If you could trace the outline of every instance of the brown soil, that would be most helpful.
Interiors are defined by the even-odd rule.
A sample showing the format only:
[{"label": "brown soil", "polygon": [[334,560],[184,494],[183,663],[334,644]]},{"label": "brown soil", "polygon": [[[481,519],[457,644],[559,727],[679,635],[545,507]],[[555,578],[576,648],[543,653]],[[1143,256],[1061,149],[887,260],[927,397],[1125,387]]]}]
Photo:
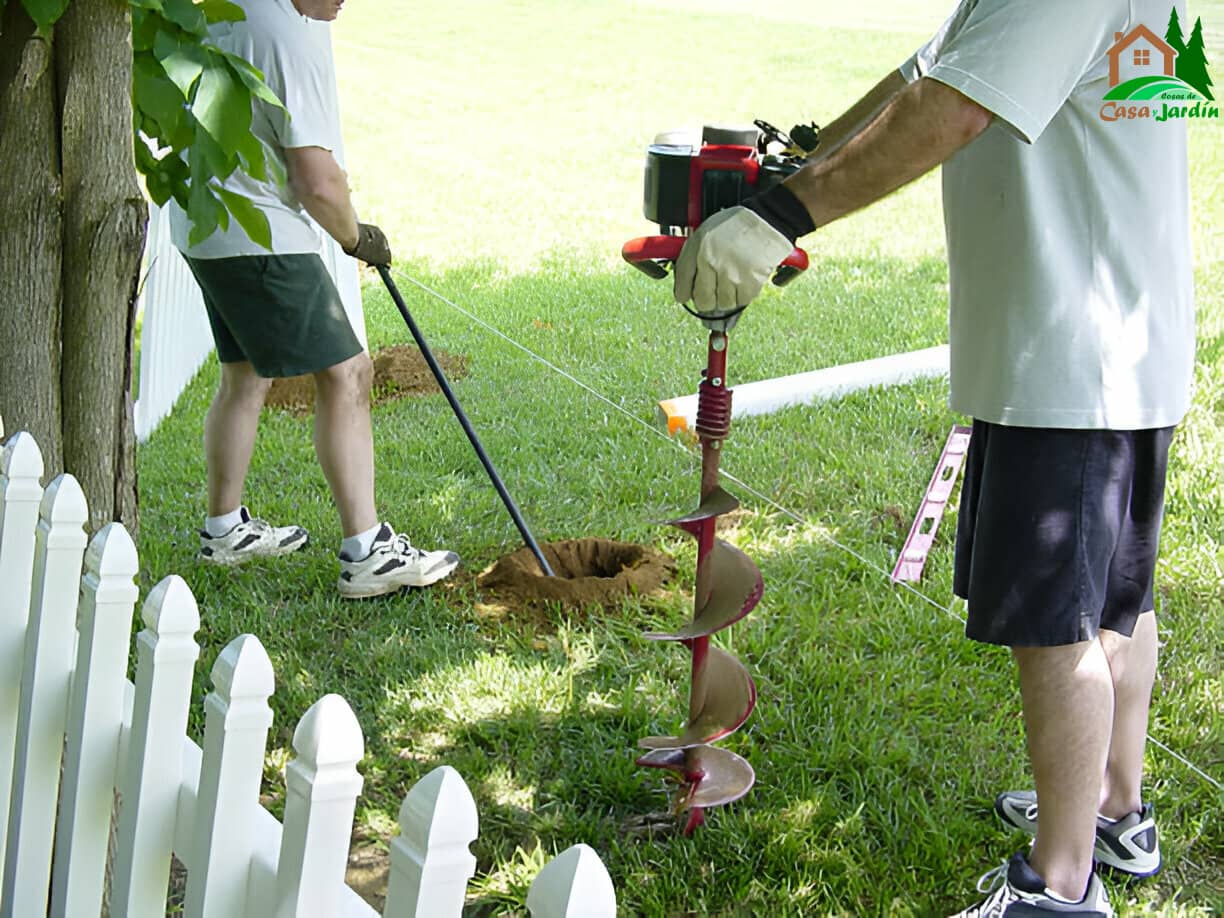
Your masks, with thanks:
[{"label": "brown soil", "polygon": [[478,576],[477,587],[496,603],[491,609],[523,611],[553,604],[577,612],[591,606],[608,607],[630,596],[646,596],[658,593],[675,573],[675,563],[672,558],[650,547],[598,538],[584,538],[543,544],[539,546],[555,576],[549,577],[543,573],[533,552],[527,546],[501,558]]},{"label": "brown soil", "polygon": [[[381,350],[373,355],[374,379],[371,397],[372,406],[406,397],[438,393],[440,389],[421,351],[413,345],[396,345]],[[314,379],[310,374],[274,380],[266,401],[267,406],[301,415],[313,412],[315,393]],[[453,381],[468,374],[468,357],[430,349],[448,380]]]}]

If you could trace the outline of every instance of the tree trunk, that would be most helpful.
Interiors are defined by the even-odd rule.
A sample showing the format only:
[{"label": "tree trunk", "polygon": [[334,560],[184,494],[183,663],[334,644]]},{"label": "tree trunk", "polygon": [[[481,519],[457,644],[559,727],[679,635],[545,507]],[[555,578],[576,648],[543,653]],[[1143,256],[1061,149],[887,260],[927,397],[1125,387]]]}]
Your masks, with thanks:
[{"label": "tree trunk", "polygon": [[0,37],[0,199],[6,203],[0,231],[0,412],[7,431],[30,430],[43,450],[48,479],[65,468],[80,480],[90,507],[90,532],[117,518],[136,534],[135,450],[130,396],[135,294],[148,212],[136,179],[132,150],[130,13],[126,0],[72,0],[49,42],[38,37],[20,2],[7,2]]},{"label": "tree trunk", "polygon": [[34,26],[19,2],[6,3],[0,34],[0,188],[0,298],[0,412],[8,435],[24,429],[34,435],[42,451],[48,480],[64,468],[61,449],[60,356],[61,247],[62,232],[58,126],[55,111],[54,73],[51,44],[34,34]]},{"label": "tree trunk", "polygon": [[114,519],[122,520],[135,536],[137,504],[133,414],[130,395],[136,292],[148,213],[136,176],[132,154],[133,130],[130,96],[132,54],[130,13],[127,0],[74,0],[56,27],[55,51],[60,118],[64,201],[62,335],[64,356],[62,374],[63,446],[65,466],[78,478],[89,501],[91,531]]}]

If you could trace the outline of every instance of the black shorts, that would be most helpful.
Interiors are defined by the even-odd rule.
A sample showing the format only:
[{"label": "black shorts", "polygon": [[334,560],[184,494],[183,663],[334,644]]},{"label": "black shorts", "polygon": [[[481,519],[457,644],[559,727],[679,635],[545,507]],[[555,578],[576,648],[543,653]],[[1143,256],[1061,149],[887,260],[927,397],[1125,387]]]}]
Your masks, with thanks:
[{"label": "black shorts", "polygon": [[1174,428],[1128,431],[1054,429],[1010,427],[975,420],[967,457],[956,535],[954,593],[968,601],[967,635],[974,640],[1009,646],[1058,646],[1094,639],[1102,628],[1130,636],[1139,614],[1153,608],[1153,583],[1162,517],[1168,450]]},{"label": "black shorts", "polygon": [[363,351],[344,310],[342,300],[320,257],[314,254],[269,254],[210,259],[186,259],[201,289],[220,361],[226,363],[249,361],[261,377],[285,377],[317,372],[342,362]]}]

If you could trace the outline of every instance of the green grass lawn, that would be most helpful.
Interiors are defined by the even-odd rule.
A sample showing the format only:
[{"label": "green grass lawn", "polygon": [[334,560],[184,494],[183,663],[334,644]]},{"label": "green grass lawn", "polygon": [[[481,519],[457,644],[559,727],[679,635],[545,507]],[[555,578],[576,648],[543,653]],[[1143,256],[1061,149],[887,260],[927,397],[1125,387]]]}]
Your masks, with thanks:
[{"label": "green grass lawn", "polygon": [[[454,1],[441,5],[362,0],[345,9],[334,31],[349,168],[360,212],[389,232],[408,305],[434,347],[470,358],[456,392],[539,541],[594,535],[653,544],[678,558],[680,575],[666,596],[565,615],[542,628],[487,614],[470,576],[519,545],[518,535],[441,395],[400,401],[375,410],[380,509],[422,544],[458,549],[467,571],[451,586],[354,604],[335,598],[337,523],[310,445],[309,420],[266,411],[247,497],[258,514],[308,526],[313,546],[276,564],[222,573],[192,562],[205,495],[201,424],[217,375],[210,364],[139,456],[144,586],[180,572],[202,607],[200,698],[216,653],[239,632],[258,634],[279,674],[266,789],[276,795],[297,717],[324,693],[339,692],[351,702],[368,739],[357,841],[386,845],[403,793],[439,763],[457,767],[474,791],[482,820],[470,914],[521,914],[527,886],[545,859],[579,841],[593,845],[610,868],[624,915],[943,915],[973,901],[975,878],[1023,845],[988,813],[997,790],[1028,786],[1018,694],[1008,653],[967,642],[951,591],[951,517],[916,591],[894,587],[887,578],[952,423],[942,380],[862,393],[842,401],[736,421],[723,460],[745,509],[726,536],[762,567],[766,598],[753,614],[715,639],[747,664],[761,693],[755,714],[725,745],[755,765],[758,786],[691,839],[635,833],[643,816],[666,809],[666,788],[656,773],[632,765],[637,737],[679,727],[687,698],[687,654],[640,636],[690,616],[694,546],[660,523],[697,505],[699,457],[653,426],[657,400],[693,392],[705,357],[705,332],[672,303],[667,283],[651,282],[619,261],[621,243],[652,230],[640,213],[644,148],[658,131],[708,121],[827,121],[910,53],[947,13],[945,0],[734,4],[725,0]],[[1120,914],[1204,915],[1224,909],[1224,838],[1218,782],[1224,775],[1224,548],[1224,203],[1220,124],[1192,126],[1200,342],[1195,407],[1176,438],[1158,602],[1163,653],[1150,732],[1168,749],[1150,749],[1148,794],[1159,810],[1167,867],[1152,883],[1110,889]],[[731,384],[941,344],[946,338],[946,272],[937,178],[932,177],[808,240],[815,264],[804,279],[755,303],[731,337]],[[364,292],[372,349],[410,340],[397,312],[372,275]],[[1224,2],[1191,4],[1208,26],[1208,60],[1223,60]],[[419,291],[411,276],[470,312]]]}]

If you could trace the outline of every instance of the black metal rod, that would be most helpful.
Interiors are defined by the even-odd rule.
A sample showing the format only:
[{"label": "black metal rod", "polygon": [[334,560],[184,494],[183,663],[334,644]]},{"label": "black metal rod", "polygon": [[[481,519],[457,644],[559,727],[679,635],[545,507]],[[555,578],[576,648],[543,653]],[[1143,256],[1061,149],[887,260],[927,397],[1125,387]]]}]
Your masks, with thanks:
[{"label": "black metal rod", "polygon": [[446,378],[409,311],[391,275],[388,266],[375,266],[407,325],[416,343],[453,411],[525,542],[536,558],[545,576],[555,576],[511,496],[506,489]]}]

